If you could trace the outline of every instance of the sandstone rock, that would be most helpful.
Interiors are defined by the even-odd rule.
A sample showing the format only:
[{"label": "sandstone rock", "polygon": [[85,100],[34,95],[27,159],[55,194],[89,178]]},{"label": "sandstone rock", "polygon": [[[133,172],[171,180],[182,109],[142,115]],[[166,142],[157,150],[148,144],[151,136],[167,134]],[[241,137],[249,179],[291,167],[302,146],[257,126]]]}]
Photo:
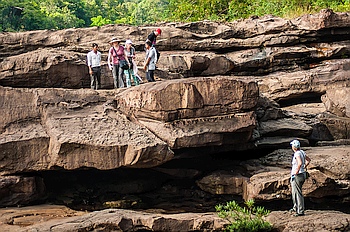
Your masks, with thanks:
[{"label": "sandstone rock", "polygon": [[159,82],[140,86],[136,88],[129,89],[117,95],[116,99],[118,108],[126,114],[130,114],[137,118],[148,118],[166,122],[182,119],[206,117],[213,116],[220,116],[250,110],[256,105],[258,98],[258,90],[255,82],[248,80],[238,80],[227,77],[215,77],[211,78],[200,78]]},{"label": "sandstone rock", "polygon": [[73,216],[60,219],[53,219],[46,222],[39,223],[25,227],[5,226],[13,231],[78,231],[95,229],[110,231],[133,231],[143,229],[143,230],[162,231],[218,231],[223,229],[228,222],[225,220],[220,218],[214,213],[193,213],[171,214],[156,214],[127,210],[110,209],[106,210],[98,211],[78,216]]},{"label": "sandstone rock", "polygon": [[257,115],[257,119],[259,122],[263,122],[265,121],[288,117],[287,116],[285,113],[276,102],[265,97],[261,96],[260,97],[258,101],[257,107],[256,111],[255,109]]},{"label": "sandstone rock", "polygon": [[[255,147],[262,148],[273,148],[277,149],[283,147],[288,147],[291,141],[297,137],[278,136],[274,136],[272,137],[263,137],[256,139],[256,141],[254,143]],[[309,146],[309,142],[307,139],[299,138],[298,139],[302,145]]]},{"label": "sandstone rock", "polygon": [[72,210],[64,206],[52,205],[38,205],[34,206],[21,207],[9,208],[4,208],[0,209],[0,227],[3,232],[10,232],[23,231],[28,226],[29,226],[49,221],[53,219],[62,219],[66,217],[79,216],[86,214],[88,212],[76,211]]},{"label": "sandstone rock", "polygon": [[185,119],[172,122],[167,122],[165,123],[153,120],[147,120],[141,119],[138,121],[168,144],[172,149],[176,149],[192,147],[210,146],[214,146],[232,144],[240,144],[248,142],[251,137],[252,130],[255,126],[255,119],[254,115],[251,111],[250,113],[243,113],[231,114],[223,116],[207,117],[195,119]]},{"label": "sandstone rock", "polygon": [[21,122],[22,121],[13,122],[6,128],[5,132],[0,135],[0,158],[1,156],[0,167],[2,173],[14,173],[17,171],[32,170],[45,168],[45,160],[47,157],[50,141],[50,139],[43,127],[36,119],[35,121]]},{"label": "sandstone rock", "polygon": [[303,103],[301,99],[319,95],[320,96],[329,89],[341,88],[347,86],[349,82],[348,78],[350,70],[348,68],[350,60],[346,59],[341,60],[335,60],[323,62],[323,65],[316,68],[304,71],[300,71],[291,73],[278,73],[269,75],[269,78],[259,78],[258,82],[260,92],[265,96],[278,102],[282,100],[294,99],[297,104]]},{"label": "sandstone rock", "polygon": [[3,96],[1,104],[3,109],[6,113],[0,122],[3,131],[0,137],[1,172],[5,173],[26,172],[37,170],[45,170],[55,167],[61,167],[67,169],[75,169],[83,167],[92,167],[102,169],[111,169],[123,166],[147,167],[156,166],[172,158],[173,153],[165,143],[157,138],[144,127],[131,122],[124,116],[119,113],[110,105],[105,105],[108,98],[113,98],[108,91],[96,92],[89,90],[35,89],[21,89],[1,88],[0,90]]},{"label": "sandstone rock", "polygon": [[[81,55],[74,52],[51,49],[43,49],[25,53],[16,56],[6,57],[0,65],[0,70],[2,70],[2,75],[0,79],[1,85],[5,86],[28,87],[45,87],[78,88],[89,85],[90,80],[87,67],[82,60],[86,58],[81,56]],[[107,84],[111,84],[111,80],[106,83],[106,78],[102,78],[102,83],[104,87]],[[107,71],[107,67],[104,67],[103,73]]]},{"label": "sandstone rock", "polygon": [[[288,20],[270,16],[252,18],[224,24],[209,21],[190,23],[171,23],[162,25],[163,32],[161,37],[157,39],[157,46],[162,52],[162,58],[158,64],[158,68],[168,70],[161,73],[162,78],[170,79],[183,77],[223,75],[257,75],[286,70],[292,70],[307,66],[311,68],[318,66],[319,60],[323,60],[345,56],[349,54],[349,43],[346,39],[348,23],[350,16],[344,13],[335,13],[331,11],[323,11],[318,14],[305,16],[292,20]],[[72,88],[89,87],[89,77],[85,63],[86,54],[91,49],[91,42],[97,42],[103,55],[102,69],[103,73],[102,83],[104,88],[113,88],[111,72],[106,67],[105,62],[109,46],[108,42],[111,37],[118,35],[132,39],[137,50],[141,52],[137,59],[139,64],[143,63],[143,50],[145,38],[155,27],[137,27],[118,25],[107,25],[102,27],[82,28],[59,30],[49,30],[14,33],[0,33],[0,41],[3,46],[0,50],[2,59],[0,70],[4,75],[0,78],[0,85],[18,87],[59,87]],[[298,44],[308,44],[308,46]]]},{"label": "sandstone rock", "polygon": [[[242,113],[251,109],[257,104],[258,94],[255,82],[237,80],[230,78],[203,78],[171,81],[145,85],[127,90],[117,95],[117,106],[122,112],[135,118],[142,124],[164,141],[172,148],[176,149],[188,147],[197,147],[211,145],[233,144],[246,142],[250,139],[252,130],[255,126],[255,116],[252,112]],[[238,141],[231,136],[238,132],[241,136]]]},{"label": "sandstone rock", "polygon": [[51,157],[49,167],[55,166],[62,167],[66,169],[75,169],[81,167],[93,167],[106,170],[124,166],[132,166],[147,167],[156,166],[172,158],[173,153],[164,142],[158,139],[145,128],[130,122],[124,116],[112,111],[104,111],[102,107],[92,107],[85,110],[80,110],[77,112],[61,112],[54,110],[47,113],[53,116],[47,119],[47,126],[52,139],[50,144],[49,153]]},{"label": "sandstone rock", "polygon": [[[98,42],[103,55],[103,88],[112,88],[111,72],[106,69],[105,61],[111,37],[119,35],[132,39],[138,52],[138,66],[143,64],[143,49],[145,38],[157,26],[143,27],[108,25],[102,27],[10,33],[0,33],[0,73],[0,85],[16,87],[41,87],[40,89],[6,88],[0,87],[0,105],[4,115],[0,120],[0,174],[8,174],[62,169],[95,169],[103,170],[124,167],[142,168],[157,167],[172,159],[176,150],[176,158],[188,158],[194,153],[201,155],[242,150],[254,153],[254,157],[262,156],[267,150],[288,147],[291,140],[299,136],[303,147],[321,140],[348,140],[348,90],[349,84],[349,42],[350,14],[324,10],[318,14],[287,20],[271,16],[255,17],[230,23],[205,22],[161,24],[163,34],[156,42],[162,55],[155,73],[157,80],[173,79],[169,81],[144,84],[127,90],[100,91],[59,89],[44,89],[53,87],[72,88],[89,88],[89,78],[84,60],[92,42]],[[244,162],[238,167],[247,171],[244,175],[251,175],[250,182],[243,181],[240,177],[222,174],[216,179],[216,173],[201,180],[202,187],[213,194],[220,193],[241,194],[247,199],[271,201],[290,198],[289,175],[291,150],[282,152],[278,151],[262,159]],[[53,228],[48,224],[25,228],[29,230],[52,228],[59,230],[118,230],[139,228],[147,230],[200,230],[216,228],[212,220],[196,221],[198,216],[181,215],[181,220],[160,216],[149,215],[136,218],[120,216],[107,217],[117,211],[103,211],[104,215],[88,221],[95,216],[54,223]],[[311,177],[305,185],[307,198],[348,198],[349,193],[348,146],[334,148],[306,149],[312,160],[310,168]],[[143,174],[142,178],[128,179],[127,183],[119,183],[112,186],[123,193],[140,192],[138,181],[144,183],[146,178]],[[193,183],[201,172],[197,169],[185,170],[181,173],[163,167],[162,173],[167,173],[180,180],[189,178]],[[235,153],[231,158],[246,159],[245,155]],[[162,186],[171,192],[176,187]],[[232,181],[238,186],[230,189]],[[222,169],[221,165],[210,168]],[[143,190],[151,185],[151,180]],[[226,186],[222,192],[220,185]],[[334,114],[325,113],[326,109]],[[321,95],[326,107],[321,102]]]},{"label": "sandstone rock", "polygon": [[[198,230],[203,231],[220,231],[228,222],[211,213],[201,214],[177,214],[163,215],[155,213],[146,213],[124,210],[106,210],[98,212],[89,213],[76,211],[71,210],[62,206],[47,205],[19,208],[8,208],[0,210],[0,224],[3,232],[30,231],[50,231],[50,226],[52,231],[73,231],[90,228],[109,230],[133,230],[142,228],[144,229],[158,231],[164,230],[171,231],[178,231],[181,229],[188,231]],[[347,231],[349,228],[349,215],[338,211],[326,211],[306,210],[304,217],[293,217],[289,212],[283,211],[274,211],[269,214],[266,219],[271,223],[276,231],[304,231],[307,229],[311,231],[315,230],[320,231]],[[309,224],[312,219],[312,225]],[[190,226],[190,222],[194,223]]]},{"label": "sandstone rock", "polygon": [[324,113],[318,117],[321,123],[322,122],[326,126],[330,133],[333,138],[333,139],[337,140],[344,139],[349,139],[350,137],[350,132],[348,128],[350,128],[350,119],[347,117],[340,117],[328,113]]},{"label": "sandstone rock", "polygon": [[312,128],[300,120],[288,118],[284,118],[284,119],[271,120],[263,122],[260,122],[258,127],[259,133],[263,136],[282,136],[288,133],[289,136],[302,137],[306,137],[311,134]]},{"label": "sandstone rock", "polygon": [[318,30],[322,28],[331,28],[336,27],[340,28],[349,26],[349,21],[346,21],[350,14],[346,13],[335,14],[332,10],[328,9],[322,9],[319,14],[310,15],[312,14],[307,14],[297,18],[293,20],[292,21],[293,24],[298,26],[300,29],[313,30]]},{"label": "sandstone rock", "polygon": [[319,118],[327,111],[323,103],[301,103],[303,104],[298,104],[286,107],[283,107],[283,112],[284,110],[286,116],[301,120],[311,127],[312,127],[311,134],[307,138],[311,141],[331,141],[334,139],[331,133],[326,125]]},{"label": "sandstone rock", "polygon": [[[304,149],[312,161],[308,170],[311,176],[305,183],[303,189],[305,197],[311,197],[320,198],[328,196],[344,196],[350,193],[350,182],[348,182],[350,169],[346,161],[350,151],[348,147],[319,147],[321,148]],[[268,157],[261,159],[261,160],[265,166],[272,167],[277,166],[281,168],[285,168],[285,171],[282,170],[274,171],[273,168],[268,168],[264,171],[253,175],[247,183],[244,193],[244,199],[268,200],[285,199],[290,198],[290,168],[287,169],[289,161],[289,168],[290,166],[290,158],[292,154],[292,151],[288,152],[281,150]],[[259,167],[254,168],[259,170]]]},{"label": "sandstone rock", "polygon": [[345,88],[329,90],[328,90],[326,94],[322,96],[322,100],[324,103],[327,109],[327,111],[340,117],[345,117],[350,118],[350,97],[349,99],[350,93],[350,87]]},{"label": "sandstone rock", "polygon": [[293,217],[289,212],[283,211],[276,211],[267,216],[267,221],[269,221],[277,231],[285,232],[290,231],[298,232],[307,231],[318,231],[322,232],[331,231],[348,231],[350,228],[349,219],[350,221],[350,215],[341,212],[335,211],[322,211],[306,210],[304,217]]},{"label": "sandstone rock", "polygon": [[299,104],[294,104],[290,106],[283,107],[281,108],[287,117],[300,118],[310,118],[317,117],[321,114],[325,113],[327,111],[325,105],[322,103],[303,103]]},{"label": "sandstone rock", "polygon": [[203,190],[210,193],[215,194],[221,194],[242,195],[243,193],[243,187],[244,183],[248,180],[248,178],[243,176],[228,172],[223,171],[219,171],[210,174],[197,181],[197,185]]},{"label": "sandstone rock", "polygon": [[42,201],[45,194],[45,186],[42,178],[38,177],[13,176],[0,176],[0,206],[3,207],[16,205],[20,205],[32,203]]}]

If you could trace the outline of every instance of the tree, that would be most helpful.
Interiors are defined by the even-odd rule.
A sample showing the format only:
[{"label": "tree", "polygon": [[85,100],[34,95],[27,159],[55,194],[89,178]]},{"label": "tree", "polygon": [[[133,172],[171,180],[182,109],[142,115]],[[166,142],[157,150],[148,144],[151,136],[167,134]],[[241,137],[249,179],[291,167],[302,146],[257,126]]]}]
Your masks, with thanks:
[{"label": "tree", "polygon": [[241,18],[247,18],[253,15],[262,16],[266,14],[271,14],[281,17],[296,17],[306,13],[314,13],[326,8],[330,8],[335,11],[350,11],[350,0],[0,0],[0,31],[15,31],[45,29],[60,29],[74,27],[101,26],[107,24],[113,23],[133,25],[139,25],[152,24],[163,21],[182,22],[190,22],[204,20],[212,20],[229,21]]}]

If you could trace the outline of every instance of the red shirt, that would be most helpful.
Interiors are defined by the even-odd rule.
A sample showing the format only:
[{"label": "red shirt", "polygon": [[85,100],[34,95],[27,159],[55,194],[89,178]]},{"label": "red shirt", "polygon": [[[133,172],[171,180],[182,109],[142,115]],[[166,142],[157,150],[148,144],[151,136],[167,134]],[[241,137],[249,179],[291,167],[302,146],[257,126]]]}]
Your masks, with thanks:
[{"label": "red shirt", "polygon": [[119,45],[119,46],[118,50],[113,47],[110,48],[109,53],[111,54],[112,58],[112,63],[116,65],[119,64],[119,60],[125,60],[124,53],[124,47]]}]

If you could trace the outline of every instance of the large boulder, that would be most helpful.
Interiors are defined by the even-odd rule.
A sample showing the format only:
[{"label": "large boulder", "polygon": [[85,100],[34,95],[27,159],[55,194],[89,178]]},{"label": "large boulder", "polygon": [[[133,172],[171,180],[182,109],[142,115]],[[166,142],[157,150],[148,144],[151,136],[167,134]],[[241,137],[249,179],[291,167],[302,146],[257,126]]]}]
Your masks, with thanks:
[{"label": "large boulder", "polygon": [[137,87],[126,90],[117,95],[117,108],[126,114],[132,115],[137,118],[149,118],[165,122],[183,119],[205,117],[226,115],[238,112],[242,112],[251,110],[256,106],[259,95],[258,87],[255,81],[251,79],[246,80],[227,77],[214,77],[210,78],[193,78],[178,80],[158,82],[153,84],[142,85]]},{"label": "large boulder", "polygon": [[350,86],[345,87],[340,89],[336,89],[328,90],[326,94],[322,96],[322,100],[326,107],[329,112],[340,117],[345,117],[350,118],[350,97],[349,99],[350,93]]},{"label": "large boulder", "polygon": [[[256,121],[253,109],[257,103],[258,97],[258,90],[255,82],[247,80],[238,80],[233,78],[221,77],[213,78],[201,78],[181,80],[177,80],[144,85],[121,92],[116,98],[116,103],[119,110],[133,118],[145,126],[173,148],[177,149],[189,147],[197,147],[209,145],[213,145],[234,144],[247,142],[251,137],[252,131],[255,127]],[[234,139],[235,134],[241,135]]]},{"label": "large boulder", "polygon": [[124,166],[145,167],[151,167],[156,166],[169,160],[173,157],[173,153],[167,144],[159,139],[145,127],[133,123],[114,109],[112,100],[113,96],[108,91],[102,92],[97,92],[89,90],[39,89],[14,89],[0,87],[2,97],[0,101],[2,109],[5,113],[0,122],[1,127],[0,142],[1,171],[5,173],[26,172],[44,170],[48,170],[55,167],[60,167],[66,169],[76,169],[84,167],[90,167],[100,169],[112,169]]},{"label": "large boulder", "polygon": [[350,128],[350,118],[346,117],[339,117],[333,114],[328,113],[324,113],[319,116],[319,120],[326,126],[334,140],[349,139],[350,139],[350,130],[347,128]]},{"label": "large boulder", "polygon": [[259,87],[260,92],[265,96],[278,102],[285,102],[288,100],[294,100],[295,103],[302,103],[302,99],[313,98],[317,97],[320,99],[322,95],[331,89],[339,89],[348,86],[350,70],[348,67],[350,63],[349,59],[340,59],[338,60],[333,60],[324,62],[319,66],[315,68],[307,70],[292,72],[287,72],[270,74],[268,78],[264,77],[258,79]]}]

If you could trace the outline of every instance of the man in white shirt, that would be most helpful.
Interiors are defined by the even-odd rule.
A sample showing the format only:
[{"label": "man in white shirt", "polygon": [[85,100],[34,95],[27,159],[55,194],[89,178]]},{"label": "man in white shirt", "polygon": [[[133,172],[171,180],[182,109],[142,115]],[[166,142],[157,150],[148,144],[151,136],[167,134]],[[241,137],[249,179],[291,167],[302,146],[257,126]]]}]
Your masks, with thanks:
[{"label": "man in white shirt", "polygon": [[87,61],[89,69],[89,71],[91,79],[91,89],[96,89],[96,90],[101,88],[101,54],[98,50],[98,44],[94,43],[93,42],[92,47],[93,48],[87,55]]}]

